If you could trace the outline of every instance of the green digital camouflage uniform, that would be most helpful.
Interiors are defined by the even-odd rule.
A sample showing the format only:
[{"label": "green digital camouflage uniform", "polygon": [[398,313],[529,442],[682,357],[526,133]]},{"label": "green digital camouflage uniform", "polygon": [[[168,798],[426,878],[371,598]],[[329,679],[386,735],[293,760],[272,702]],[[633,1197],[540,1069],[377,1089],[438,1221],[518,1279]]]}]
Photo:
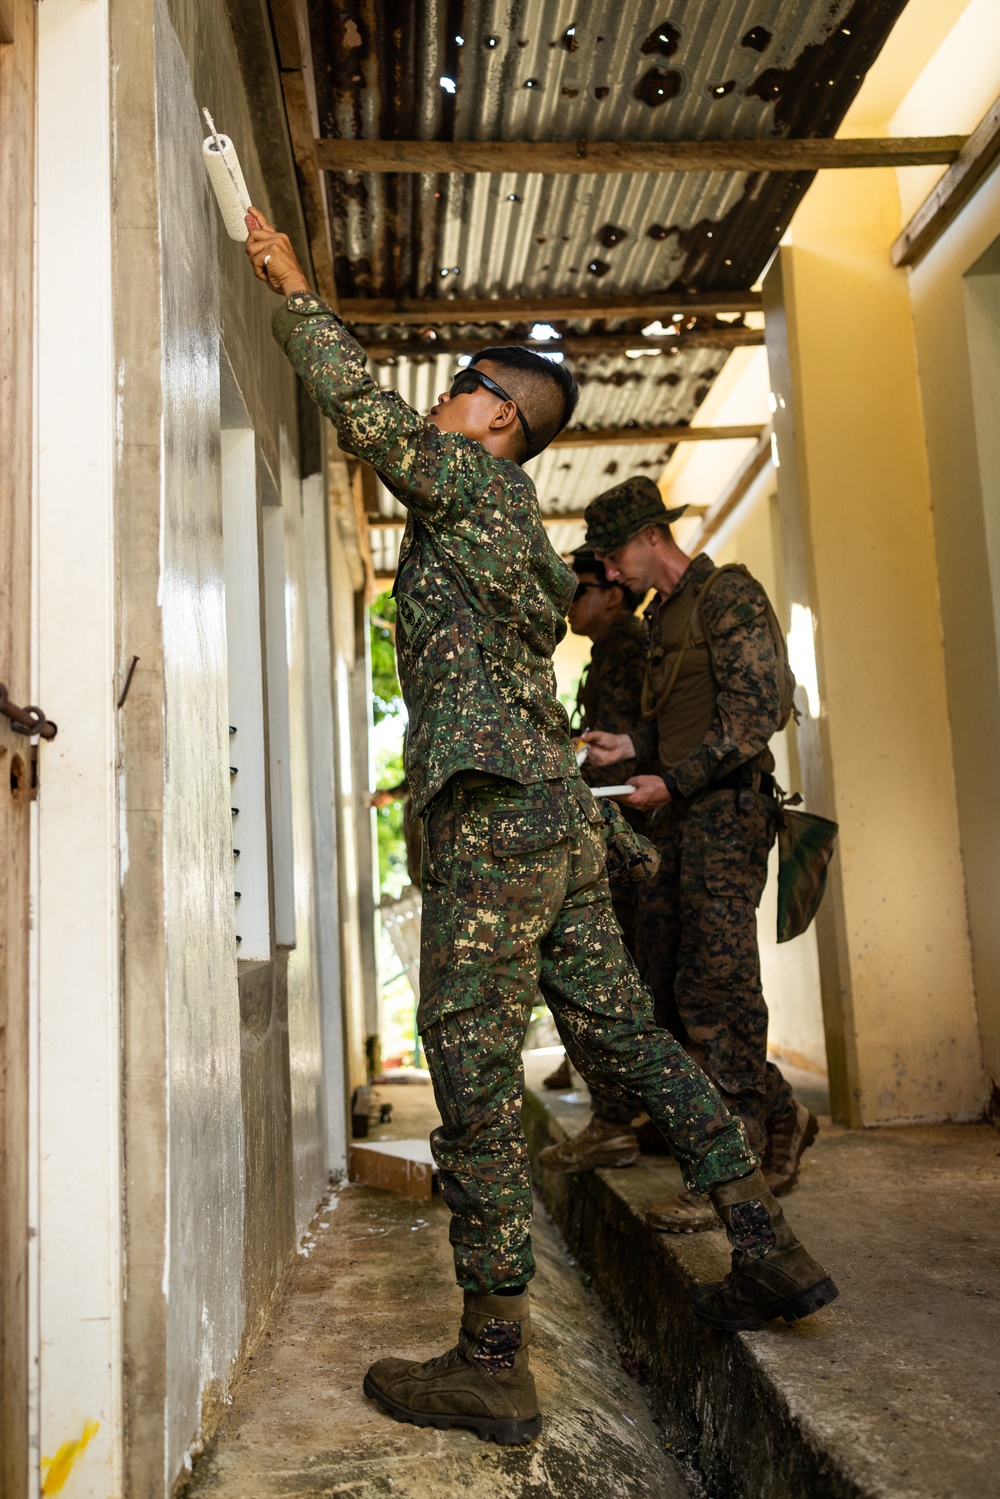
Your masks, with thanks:
[{"label": "green digital camouflage uniform", "polygon": [[[777,660],[762,587],[744,571],[725,570],[697,605],[703,633],[688,649],[666,702],[647,704],[647,716],[630,731],[638,759],[664,778],[673,800],[653,814],[647,833],[662,857],[658,876],[637,889],[637,963],[653,995],[655,1019],[685,1045],[719,1088],[728,1106],[742,1118],[752,1145],[762,1155],[767,1142],[767,1123],[793,1106],[792,1088],[766,1056],[768,1017],[760,977],[755,914],[766,882],[768,855],[776,833],[776,807],[769,780],[774,764],[768,745],[780,719]],[[703,553],[693,560],[667,599],[656,598],[646,610],[649,678],[663,698],[685,634],[675,621],[691,617],[693,601],[717,569]],[[663,504],[649,480],[627,481],[593,501],[593,522],[587,540],[599,549],[605,515],[641,514],[644,504]],[[602,538],[619,545],[622,525]]]},{"label": "green digital camouflage uniform", "polygon": [[556,699],[551,659],[576,582],[546,539],[532,483],[519,467],[461,434],[443,432],[367,376],[364,353],[334,313],[309,293],[295,293],[274,314],[273,331],[311,395],[336,426],[342,447],[369,462],[410,513],[396,575],[398,672],[410,719],[404,759],[415,808],[425,816],[420,1029],[443,1123],[431,1136],[444,1194],[450,1207],[458,1282],[469,1291],[489,1291],[526,1282],[534,1272],[530,1241],[531,1186],[520,1112],[523,1079],[519,1052],[538,989],[550,1005],[570,1056],[584,1076],[619,1094],[635,1088],[669,1140],[689,1182],[700,1189],[745,1176],[756,1165],[742,1127],[674,1039],[654,1026],[650,999],[622,945],[610,905],[599,809],[576,771],[565,713]]}]

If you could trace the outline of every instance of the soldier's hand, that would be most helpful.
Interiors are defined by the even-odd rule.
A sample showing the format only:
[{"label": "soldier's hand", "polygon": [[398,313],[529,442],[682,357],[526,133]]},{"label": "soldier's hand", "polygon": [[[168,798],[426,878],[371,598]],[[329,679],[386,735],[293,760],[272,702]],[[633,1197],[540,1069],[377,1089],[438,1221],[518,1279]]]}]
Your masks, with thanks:
[{"label": "soldier's hand", "polygon": [[628,784],[636,787],[636,791],[627,800],[627,805],[634,810],[650,810],[671,802],[670,792],[661,777],[654,775],[638,775],[630,778]]},{"label": "soldier's hand", "polygon": [[623,734],[616,734],[598,730],[593,730],[581,736],[589,746],[588,763],[593,766],[600,767],[635,758],[635,750],[630,736]]},{"label": "soldier's hand", "polygon": [[[309,291],[310,287],[303,273],[287,236],[275,230],[258,208],[252,206],[247,216],[248,234],[245,249],[257,277],[278,295],[287,296],[296,291]],[[256,220],[256,228],[251,223],[251,219]]]}]

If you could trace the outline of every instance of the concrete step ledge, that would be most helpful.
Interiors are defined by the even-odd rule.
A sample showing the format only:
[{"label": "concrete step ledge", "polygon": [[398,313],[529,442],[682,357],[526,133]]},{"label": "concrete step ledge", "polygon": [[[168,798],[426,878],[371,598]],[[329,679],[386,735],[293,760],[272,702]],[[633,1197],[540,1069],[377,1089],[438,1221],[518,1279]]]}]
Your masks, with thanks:
[{"label": "concrete step ledge", "polygon": [[886,1493],[859,1481],[825,1441],[822,1423],[811,1418],[810,1401],[801,1399],[801,1377],[782,1378],[782,1345],[792,1339],[800,1353],[812,1347],[822,1363],[835,1307],[792,1327],[782,1324],[751,1334],[725,1335],[702,1326],[689,1307],[696,1286],[722,1277],[729,1266],[729,1249],[722,1232],[667,1237],[646,1227],[644,1215],[650,1203],[683,1188],[677,1169],[670,1160],[644,1161],[644,1169],[602,1170],[570,1177],[545,1171],[537,1164],[540,1149],[566,1136],[551,1095],[527,1089],[523,1114],[536,1188],[619,1331],[620,1339],[639,1359],[643,1375],[711,1492],[736,1499],[873,1499]]}]

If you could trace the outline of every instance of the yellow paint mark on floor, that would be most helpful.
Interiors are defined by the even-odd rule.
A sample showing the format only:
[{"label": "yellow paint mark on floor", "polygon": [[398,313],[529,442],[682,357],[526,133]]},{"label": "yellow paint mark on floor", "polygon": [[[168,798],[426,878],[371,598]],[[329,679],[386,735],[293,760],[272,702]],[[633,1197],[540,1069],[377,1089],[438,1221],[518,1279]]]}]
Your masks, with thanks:
[{"label": "yellow paint mark on floor", "polygon": [[81,1436],[77,1439],[70,1439],[62,1444],[54,1458],[42,1457],[41,1462],[43,1473],[41,1489],[42,1495],[51,1495],[60,1492],[68,1479],[76,1461],[82,1454],[99,1428],[99,1421],[87,1421],[84,1426]]}]

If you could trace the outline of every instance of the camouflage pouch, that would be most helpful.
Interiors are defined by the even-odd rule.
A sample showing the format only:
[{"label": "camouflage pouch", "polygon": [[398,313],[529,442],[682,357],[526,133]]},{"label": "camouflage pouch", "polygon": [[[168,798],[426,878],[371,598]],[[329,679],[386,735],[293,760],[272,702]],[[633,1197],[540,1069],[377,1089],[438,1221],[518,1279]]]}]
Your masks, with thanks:
[{"label": "camouflage pouch", "polygon": [[660,864],[660,854],[652,843],[633,829],[624,819],[616,803],[608,797],[596,799],[602,816],[602,835],[605,841],[607,874],[610,882],[635,883],[648,881],[657,874]]},{"label": "camouflage pouch", "polygon": [[823,898],[829,865],[835,851],[838,829],[837,823],[818,815],[791,809],[786,802],[779,810],[777,838],[779,853],[777,908],[777,942],[782,943],[791,940],[805,932],[813,920]]}]

